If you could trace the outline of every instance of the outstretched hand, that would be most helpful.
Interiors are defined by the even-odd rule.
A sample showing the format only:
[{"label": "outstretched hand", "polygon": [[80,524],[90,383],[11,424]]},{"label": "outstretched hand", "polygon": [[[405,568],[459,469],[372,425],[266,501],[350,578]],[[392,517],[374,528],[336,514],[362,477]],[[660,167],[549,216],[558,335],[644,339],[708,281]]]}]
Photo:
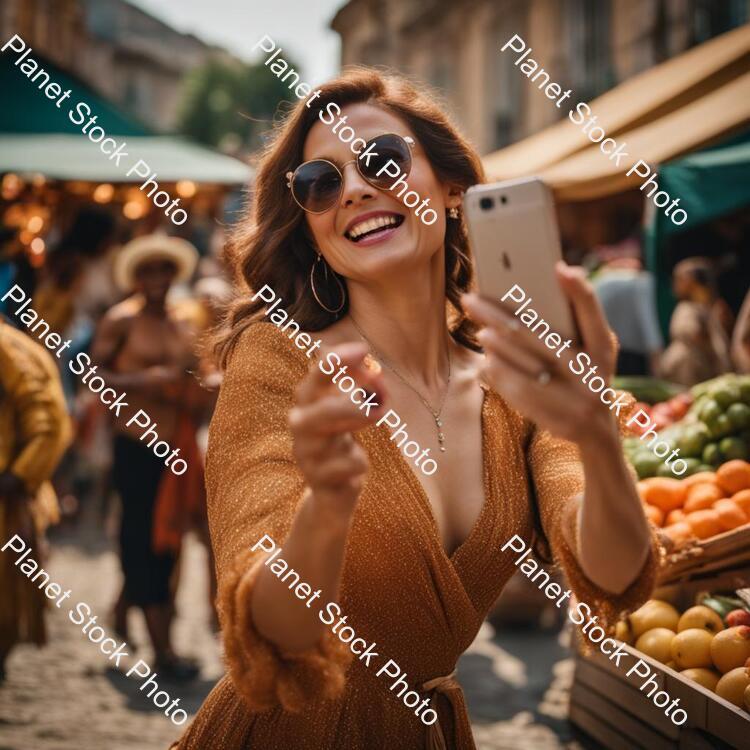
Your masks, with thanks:
[{"label": "outstretched hand", "polygon": [[[558,281],[570,303],[581,339],[580,347],[573,346],[561,353],[552,350],[500,303],[475,294],[463,295],[462,303],[468,315],[482,327],[477,336],[486,356],[481,372],[482,378],[515,408],[541,427],[560,437],[580,443],[596,437],[600,428],[611,432],[613,421],[607,408],[582,380],[583,374],[573,374],[568,363],[573,360],[579,373],[581,360],[585,365],[584,375],[592,366],[597,365],[596,373],[609,383],[615,368],[615,353],[610,330],[593,289],[586,279],[583,269],[570,267],[560,261],[555,268]],[[590,364],[584,357],[584,353],[590,357]]]},{"label": "outstretched hand", "polygon": [[348,520],[362,489],[368,465],[365,452],[351,434],[372,424],[382,415],[384,390],[382,374],[371,371],[366,366],[367,347],[359,342],[339,346],[336,351],[342,364],[348,366],[348,373],[364,390],[378,392],[380,406],[369,415],[358,408],[348,395],[340,391],[329,375],[324,374],[317,365],[312,367],[297,389],[297,403],[288,416],[294,440],[294,455],[307,483],[317,501],[342,520]]}]

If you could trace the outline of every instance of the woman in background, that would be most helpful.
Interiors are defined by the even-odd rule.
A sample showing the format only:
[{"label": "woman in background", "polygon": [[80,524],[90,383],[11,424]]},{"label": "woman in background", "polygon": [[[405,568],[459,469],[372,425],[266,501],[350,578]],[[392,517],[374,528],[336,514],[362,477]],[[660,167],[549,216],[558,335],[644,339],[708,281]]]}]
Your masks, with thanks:
[{"label": "woman in background", "polygon": [[[234,259],[247,296],[234,307],[220,350],[227,367],[209,437],[207,476],[209,518],[219,577],[220,607],[230,674],[215,687],[177,747],[183,750],[284,749],[473,748],[471,728],[454,667],[515,568],[516,553],[501,549],[515,534],[530,542],[536,526],[547,538],[580,600],[589,603],[604,620],[646,599],[654,582],[655,554],[646,520],[620,448],[617,424],[606,408],[544,345],[493,302],[468,294],[473,270],[460,208],[462,192],[483,178],[478,156],[432,99],[401,79],[357,69],[325,85],[312,109],[300,102],[277,133],[258,167],[251,213],[234,240]],[[371,414],[358,408],[274,323],[262,322],[262,304],[247,293],[267,284],[282,298],[281,307],[328,350],[335,350],[357,385],[378,395]],[[574,309],[587,350],[607,377],[615,361],[608,330],[591,289],[576,270],[562,266],[558,278]],[[280,556],[321,598],[308,607],[265,565],[266,555],[257,544],[266,534],[284,548]],[[437,472],[427,477],[401,451],[379,419],[390,408],[399,414],[410,437],[438,463]],[[403,203],[378,170],[390,159],[438,217],[429,227]],[[393,680],[376,673],[391,658],[402,668],[405,681],[438,715],[429,727],[389,689]],[[378,653],[372,664],[354,655],[317,613],[337,601],[348,625]],[[362,142],[360,160],[317,114],[334,102]]]},{"label": "woman in background", "polygon": [[688,386],[710,379],[730,370],[729,340],[721,321],[719,306],[724,303],[717,296],[715,273],[710,261],[705,258],[694,257],[678,262],[673,271],[673,291],[678,300],[670,322],[670,343],[662,356],[660,367],[662,377],[673,382]]}]

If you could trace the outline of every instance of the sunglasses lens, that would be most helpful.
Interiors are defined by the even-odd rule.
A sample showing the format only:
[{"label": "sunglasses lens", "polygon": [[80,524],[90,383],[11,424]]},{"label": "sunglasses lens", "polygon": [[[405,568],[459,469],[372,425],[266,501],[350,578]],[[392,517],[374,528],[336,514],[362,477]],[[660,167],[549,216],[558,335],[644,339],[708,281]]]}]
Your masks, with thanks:
[{"label": "sunglasses lens", "polygon": [[295,198],[304,209],[311,212],[322,212],[328,209],[337,201],[342,185],[341,175],[331,163],[320,160],[313,160],[304,164],[295,172],[292,183],[292,187]]},{"label": "sunglasses lens", "polygon": [[[363,158],[358,159],[357,164],[360,172],[367,181],[377,188],[387,190],[402,176],[408,176],[411,168],[411,154],[409,146],[403,138],[394,134],[386,134],[372,139],[366,146],[371,147],[369,154]],[[395,174],[394,164],[398,167],[399,171]]]}]

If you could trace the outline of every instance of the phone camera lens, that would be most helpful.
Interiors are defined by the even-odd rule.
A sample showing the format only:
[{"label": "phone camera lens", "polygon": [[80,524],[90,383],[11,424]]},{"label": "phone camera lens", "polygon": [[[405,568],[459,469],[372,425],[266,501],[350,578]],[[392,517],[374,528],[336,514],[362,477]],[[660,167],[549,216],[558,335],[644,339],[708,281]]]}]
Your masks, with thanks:
[{"label": "phone camera lens", "polygon": [[503,195],[500,198],[500,200],[502,204],[506,204],[507,202],[507,196]]},{"label": "phone camera lens", "polygon": [[482,210],[486,211],[492,209],[494,205],[494,200],[490,197],[481,198],[479,203]]}]

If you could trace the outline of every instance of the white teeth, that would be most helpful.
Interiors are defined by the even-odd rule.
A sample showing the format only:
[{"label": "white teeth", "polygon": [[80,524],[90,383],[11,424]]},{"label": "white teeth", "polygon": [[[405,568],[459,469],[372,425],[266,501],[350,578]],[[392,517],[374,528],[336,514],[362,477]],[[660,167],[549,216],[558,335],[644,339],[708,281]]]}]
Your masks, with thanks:
[{"label": "white teeth", "polygon": [[398,221],[396,215],[390,215],[386,216],[379,216],[365,220],[354,225],[347,233],[350,239],[355,239],[364,234],[379,228],[397,225]]}]

